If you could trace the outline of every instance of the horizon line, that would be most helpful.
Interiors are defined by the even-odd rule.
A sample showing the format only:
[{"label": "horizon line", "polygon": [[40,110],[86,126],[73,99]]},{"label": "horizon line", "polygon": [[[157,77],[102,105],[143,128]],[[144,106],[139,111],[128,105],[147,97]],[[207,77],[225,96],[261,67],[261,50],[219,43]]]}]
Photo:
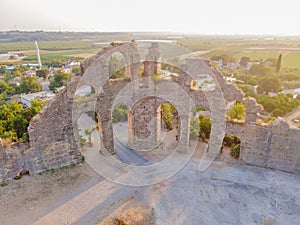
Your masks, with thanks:
[{"label": "horizon line", "polygon": [[157,30],[100,30],[68,30],[60,30],[34,29],[0,29],[0,32],[44,32],[65,33],[116,33],[170,33],[186,35],[193,35],[214,36],[300,36],[300,32],[299,34],[292,34],[272,33],[237,33],[239,32],[233,33],[208,33],[202,32],[204,33],[193,31],[179,31]]}]

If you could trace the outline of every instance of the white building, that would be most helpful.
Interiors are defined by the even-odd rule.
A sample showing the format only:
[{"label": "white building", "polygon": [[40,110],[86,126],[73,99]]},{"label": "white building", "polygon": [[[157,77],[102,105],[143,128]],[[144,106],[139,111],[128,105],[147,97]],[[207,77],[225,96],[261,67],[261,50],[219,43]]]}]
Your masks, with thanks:
[{"label": "white building", "polygon": [[49,92],[41,91],[43,92],[39,92],[27,94],[21,94],[20,99],[21,97],[21,103],[26,107],[32,106],[31,105],[32,100],[33,100],[38,98],[43,100],[41,101],[52,100],[50,99],[54,98],[55,94],[51,92]]}]

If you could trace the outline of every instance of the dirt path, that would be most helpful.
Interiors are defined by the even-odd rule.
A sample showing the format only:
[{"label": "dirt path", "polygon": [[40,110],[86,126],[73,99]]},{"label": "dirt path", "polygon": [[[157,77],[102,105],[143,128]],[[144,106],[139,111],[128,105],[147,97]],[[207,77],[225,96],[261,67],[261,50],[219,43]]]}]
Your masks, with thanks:
[{"label": "dirt path", "polygon": [[100,178],[86,165],[76,167],[40,176],[27,177],[27,179],[16,181],[8,186],[0,188],[1,194],[0,212],[1,212],[0,224],[10,225],[43,224],[48,225],[73,224],[96,225],[108,217],[113,218],[116,212],[120,214],[129,207],[144,206],[152,209],[156,225],[196,224],[298,224],[300,217],[300,182],[299,177],[281,172],[259,168],[240,165],[229,165],[223,162],[215,162],[206,172],[198,172],[199,157],[195,156],[184,168],[171,178],[163,182],[154,185],[142,187],[132,187],[116,184]]}]

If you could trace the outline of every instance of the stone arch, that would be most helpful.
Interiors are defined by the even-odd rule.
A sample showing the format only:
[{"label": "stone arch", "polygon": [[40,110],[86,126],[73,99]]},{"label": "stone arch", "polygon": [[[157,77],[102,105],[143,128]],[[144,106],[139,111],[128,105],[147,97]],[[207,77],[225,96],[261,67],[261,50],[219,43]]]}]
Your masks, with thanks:
[{"label": "stone arch", "polygon": [[[86,60],[82,66],[82,77],[78,83],[78,87],[89,86],[93,87],[95,91],[95,95],[83,102],[78,102],[74,101],[73,108],[73,123],[76,127],[77,120],[81,113],[88,107],[88,111],[95,110],[98,114],[99,120],[100,136],[103,140],[107,140],[112,133],[111,117],[110,119],[112,103],[116,90],[111,90],[109,78],[110,78],[109,71],[109,61],[111,55],[117,52],[121,53],[124,57],[125,63],[130,74],[131,81],[135,81],[138,77],[140,60],[140,56],[135,41],[129,43],[121,42],[114,42],[108,47],[104,48],[96,55]],[[118,79],[113,83],[121,86],[122,87],[127,83],[123,80]],[[101,107],[100,104],[105,104],[105,107]],[[104,147],[106,142],[104,141]]]},{"label": "stone arch", "polygon": [[83,63],[82,68],[82,78],[80,81],[80,86],[89,85],[87,86],[92,86],[96,84],[95,89],[96,93],[100,93],[101,89],[104,85],[109,79],[110,75],[109,74],[109,66],[110,56],[118,52],[122,54],[124,58],[125,63],[132,82],[138,78],[139,71],[140,57],[135,41],[128,43],[127,42],[115,43],[114,42],[108,47],[104,48],[95,56],[90,58]]},{"label": "stone arch", "polygon": [[[157,107],[163,103],[167,102],[171,104],[176,108],[180,118],[181,118],[179,128],[180,132],[178,137],[181,141],[182,145],[184,145],[184,150],[189,142],[189,119],[190,121],[189,115],[193,107],[193,102],[189,101],[190,97],[183,89],[180,89],[179,85],[173,82],[167,81],[162,81],[154,85],[156,87],[153,89],[134,89],[135,85],[134,83],[130,83],[125,87],[122,90],[114,100],[114,104],[117,105],[122,103],[128,105],[133,109],[134,109],[136,105],[140,100],[148,98],[156,98],[161,99]],[[174,96],[173,94],[170,94],[170,89],[178,90],[178,96]],[[183,106],[182,102],[186,102]],[[111,147],[114,145],[111,143]]]},{"label": "stone arch", "polygon": [[[183,90],[185,98],[177,98],[174,101],[164,98],[170,94],[169,90],[164,93],[163,89],[157,88],[163,84],[166,84],[164,80],[157,83],[151,81],[151,77],[143,77],[137,81],[139,71],[140,59],[135,43],[119,43],[115,46],[112,45],[104,49],[94,57],[88,60],[83,66],[84,75],[80,85],[94,84],[98,84],[98,88],[95,92],[100,94],[97,97],[96,111],[100,116],[100,120],[104,144],[104,148],[110,153],[114,153],[113,145],[113,133],[111,119],[111,111],[114,101],[118,101],[116,95],[126,86],[130,86],[130,93],[122,92],[122,94],[127,100],[131,98],[131,103],[136,102],[140,97],[157,96],[165,99],[175,106],[180,114],[181,109],[185,117],[183,120],[181,115],[181,127],[180,131],[179,138],[183,139],[183,149],[187,149],[189,136],[189,114],[194,106],[192,108],[190,105],[182,107],[182,103],[189,99],[195,98],[196,104],[208,109],[213,109],[215,115],[213,119],[218,125],[212,127],[215,134],[214,143],[223,143],[218,136],[222,136],[223,124],[225,124],[225,120],[223,117],[222,89],[218,88],[212,93],[205,94],[200,91],[194,93],[190,89],[191,85],[190,81],[193,77],[195,70],[208,70],[218,84],[222,76],[214,73],[206,63],[203,64],[203,60],[197,59],[187,63],[187,68],[186,72],[182,72],[172,77],[173,84],[175,84]],[[125,50],[124,56],[131,59],[131,72],[132,78],[130,83],[119,80],[109,80],[108,65],[109,56],[116,51],[121,52]],[[141,87],[144,78],[148,78],[145,83],[149,82],[153,84]],[[219,103],[213,102],[214,98],[220,99]],[[167,86],[165,89],[170,90],[175,87]],[[214,155],[216,150],[210,152]],[[212,149],[217,144],[213,144]],[[184,129],[185,135],[182,134]],[[176,102],[180,99],[180,103]],[[175,96],[169,96],[169,98]]]},{"label": "stone arch", "polygon": [[[130,144],[132,148],[145,149],[153,149],[159,146],[161,141],[162,128],[162,124],[161,105],[166,103],[170,104],[175,107],[177,113],[177,108],[172,103],[165,99],[154,96],[145,96],[144,98],[140,99],[131,106],[131,122],[130,120],[131,126],[129,126],[131,135],[131,140]],[[178,129],[178,133],[180,133],[179,128]],[[180,118],[179,123],[180,125]]]}]

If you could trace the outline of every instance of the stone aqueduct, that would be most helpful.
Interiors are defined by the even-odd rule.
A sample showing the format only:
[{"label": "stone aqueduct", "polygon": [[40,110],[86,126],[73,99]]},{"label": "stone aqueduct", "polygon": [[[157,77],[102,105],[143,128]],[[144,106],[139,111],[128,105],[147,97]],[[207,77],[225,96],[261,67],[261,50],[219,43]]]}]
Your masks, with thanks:
[{"label": "stone aqueduct", "polygon": [[[78,163],[82,161],[78,139],[76,133],[78,128],[77,121],[82,113],[95,110],[99,119],[99,133],[103,149],[110,153],[114,152],[114,145],[111,115],[113,107],[121,103],[130,106],[129,121],[129,145],[136,147],[142,146],[151,148],[157,144],[161,126],[159,108],[162,103],[169,102],[175,106],[180,116],[179,131],[179,137],[182,149],[187,149],[189,141],[189,120],[188,113],[195,107],[201,107],[212,111],[213,123],[224,122],[226,126],[224,133],[238,136],[241,140],[241,148],[240,161],[249,164],[281,170],[293,173],[300,173],[300,130],[292,128],[282,119],[278,119],[272,124],[268,126],[260,126],[256,124],[257,116],[261,109],[253,98],[244,98],[243,93],[232,84],[226,83],[221,73],[211,67],[209,63],[197,58],[188,58],[178,74],[171,75],[172,82],[164,81],[153,82],[151,75],[155,74],[160,68],[162,59],[157,44],[152,44],[143,63],[144,71],[139,79],[141,59],[135,41],[127,43],[115,42],[84,62],[82,66],[82,76],[78,76],[68,84],[66,88],[60,91],[52,101],[39,112],[31,121],[28,129],[31,147],[21,146],[4,149],[1,145],[0,152],[0,181],[14,176],[22,169],[26,169],[33,173],[37,173]],[[109,80],[109,60],[111,55],[116,52],[120,52],[125,58],[125,71],[130,77],[131,82],[125,79]],[[233,123],[225,120],[224,106],[233,101],[242,101],[246,106],[246,115],[244,123]],[[219,88],[212,93],[192,88],[193,76],[200,73],[212,75]],[[78,100],[75,96],[76,90],[84,86],[91,86],[94,92],[90,97]],[[170,94],[162,90],[171,90],[164,88],[171,83],[170,88],[180,87],[184,92],[178,92],[176,98],[169,98]],[[219,142],[222,137],[222,132],[217,125],[214,130],[217,135],[211,143]],[[193,103],[181,104],[188,98],[193,99]],[[222,93],[223,100],[218,100]],[[146,127],[140,124],[149,124]]]}]

